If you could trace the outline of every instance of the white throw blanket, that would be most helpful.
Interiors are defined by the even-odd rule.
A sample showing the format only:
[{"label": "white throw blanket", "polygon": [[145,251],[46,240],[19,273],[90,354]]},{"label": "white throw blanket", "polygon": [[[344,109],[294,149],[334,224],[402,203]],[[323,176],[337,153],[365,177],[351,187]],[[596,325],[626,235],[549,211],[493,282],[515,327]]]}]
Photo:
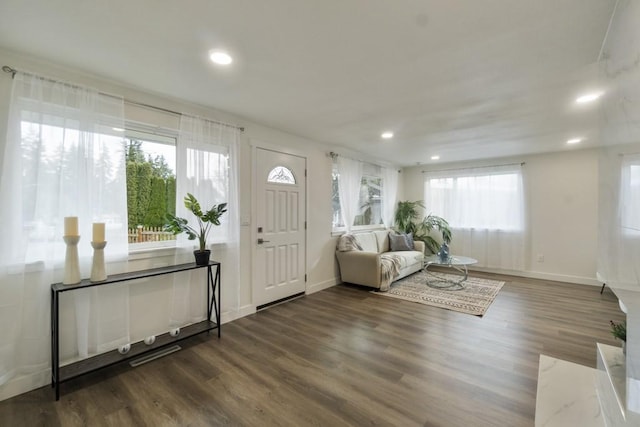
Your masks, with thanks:
[{"label": "white throw blanket", "polygon": [[339,237],[337,247],[337,251],[342,252],[346,252],[356,250],[361,251],[362,249],[361,245],[357,241],[354,235],[350,234],[345,234]]},{"label": "white throw blanket", "polygon": [[380,256],[381,262],[381,280],[380,291],[388,291],[392,282],[399,276],[401,265],[401,257],[393,254],[383,254]]}]

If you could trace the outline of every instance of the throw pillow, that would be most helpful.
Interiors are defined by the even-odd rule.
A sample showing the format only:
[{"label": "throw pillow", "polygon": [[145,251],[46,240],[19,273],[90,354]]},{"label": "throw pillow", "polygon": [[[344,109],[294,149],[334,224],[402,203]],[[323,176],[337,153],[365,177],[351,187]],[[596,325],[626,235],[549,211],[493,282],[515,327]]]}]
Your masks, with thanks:
[{"label": "throw pillow", "polygon": [[412,231],[411,233],[406,234],[407,243],[411,250],[415,250],[413,235]]},{"label": "throw pillow", "polygon": [[413,238],[411,235],[411,244],[410,246],[406,234],[400,234],[390,233],[389,235],[390,243],[390,247],[391,251],[409,251],[413,250]]}]

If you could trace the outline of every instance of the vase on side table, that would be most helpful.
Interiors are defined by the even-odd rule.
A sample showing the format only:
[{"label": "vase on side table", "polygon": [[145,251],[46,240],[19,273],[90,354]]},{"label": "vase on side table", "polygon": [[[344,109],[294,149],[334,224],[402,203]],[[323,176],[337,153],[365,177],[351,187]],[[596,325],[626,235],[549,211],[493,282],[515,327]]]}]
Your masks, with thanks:
[{"label": "vase on side table", "polygon": [[106,269],[105,268],[104,249],[107,243],[105,240],[101,242],[90,242],[94,250],[91,272],[90,280],[93,282],[98,282],[103,281],[107,279]]},{"label": "vase on side table", "polygon": [[449,259],[449,248],[446,242],[443,242],[443,243],[440,248],[440,250],[438,254],[440,261],[444,263],[448,261]]},{"label": "vase on side table", "polygon": [[70,285],[80,283],[81,279],[79,264],[78,250],[77,246],[80,239],[80,235],[70,235],[68,236],[63,236],[63,239],[66,244],[66,248],[65,259],[63,284]]}]

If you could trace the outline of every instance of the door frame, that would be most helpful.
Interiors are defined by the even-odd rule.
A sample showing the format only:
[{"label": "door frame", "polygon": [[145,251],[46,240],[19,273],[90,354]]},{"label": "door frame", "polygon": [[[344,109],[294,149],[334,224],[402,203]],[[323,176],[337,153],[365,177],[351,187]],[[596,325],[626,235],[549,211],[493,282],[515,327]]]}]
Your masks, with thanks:
[{"label": "door frame", "polygon": [[257,241],[258,237],[257,226],[258,187],[257,160],[257,150],[261,149],[299,157],[303,158],[305,162],[305,174],[304,178],[305,204],[304,220],[305,222],[303,251],[304,249],[304,256],[305,296],[308,290],[308,234],[307,230],[309,205],[307,173],[308,163],[308,156],[304,152],[288,147],[262,142],[264,141],[252,140],[248,142],[251,150],[251,191],[252,195],[251,200],[251,229],[250,233],[251,245],[251,302],[254,307],[258,307],[255,300],[256,281],[255,274],[257,258]]}]

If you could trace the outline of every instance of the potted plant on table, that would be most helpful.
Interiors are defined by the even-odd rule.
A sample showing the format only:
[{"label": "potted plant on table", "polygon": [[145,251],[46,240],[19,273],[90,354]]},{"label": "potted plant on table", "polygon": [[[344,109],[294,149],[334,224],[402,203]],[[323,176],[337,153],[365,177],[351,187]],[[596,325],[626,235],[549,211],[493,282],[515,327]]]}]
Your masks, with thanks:
[{"label": "potted plant on table", "polygon": [[221,203],[217,205],[213,205],[208,211],[203,212],[199,202],[190,192],[184,198],[184,205],[197,219],[197,226],[193,227],[189,225],[187,220],[183,218],[177,217],[171,214],[167,214],[167,218],[168,222],[165,226],[165,230],[174,234],[178,234],[183,232],[187,234],[189,240],[194,240],[197,238],[199,242],[199,249],[194,251],[195,261],[197,265],[208,265],[210,257],[210,250],[206,249],[206,241],[212,226],[219,226],[222,215],[227,211],[226,207],[228,203]]}]

